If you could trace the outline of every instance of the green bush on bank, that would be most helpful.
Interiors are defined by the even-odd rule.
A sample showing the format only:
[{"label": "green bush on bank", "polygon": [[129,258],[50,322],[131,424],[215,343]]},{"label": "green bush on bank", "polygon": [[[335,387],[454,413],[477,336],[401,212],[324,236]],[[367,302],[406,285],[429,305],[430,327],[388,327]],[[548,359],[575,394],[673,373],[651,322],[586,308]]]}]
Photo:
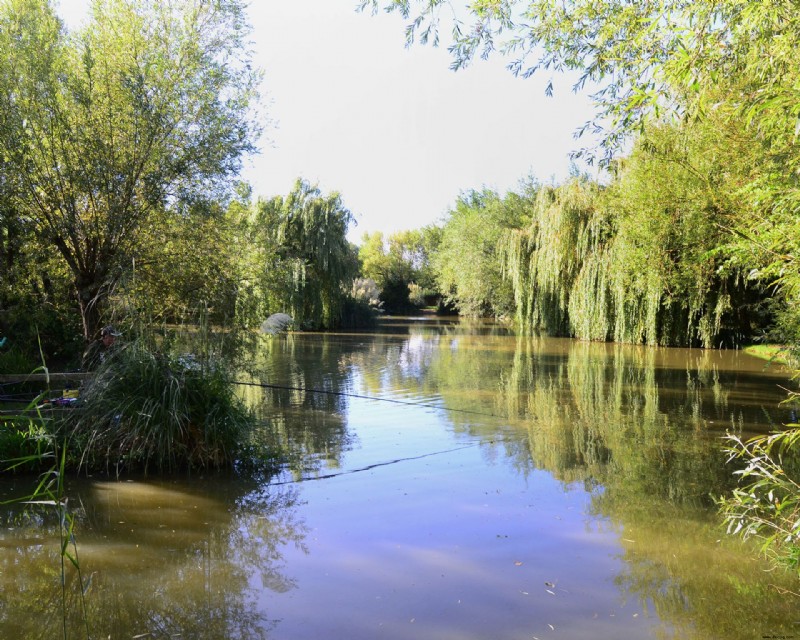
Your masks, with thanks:
[{"label": "green bush on bank", "polygon": [[49,424],[40,418],[35,418],[22,415],[8,415],[0,418],[0,472],[33,472],[43,470],[51,467],[54,459],[53,438]]}]

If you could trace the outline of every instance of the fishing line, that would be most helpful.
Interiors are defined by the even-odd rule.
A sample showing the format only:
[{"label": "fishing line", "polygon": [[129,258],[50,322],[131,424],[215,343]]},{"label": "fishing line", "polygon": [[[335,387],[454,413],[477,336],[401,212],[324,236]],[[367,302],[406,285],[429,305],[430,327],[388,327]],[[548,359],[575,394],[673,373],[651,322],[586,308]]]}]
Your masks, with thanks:
[{"label": "fishing line", "polygon": [[411,406],[435,409],[494,418],[508,420],[509,416],[503,416],[491,413],[463,409],[449,408],[438,404],[417,402],[371,396],[347,392],[291,386],[262,383],[239,381],[233,381],[233,384],[244,386],[251,386],[281,390],[296,391],[362,399]]},{"label": "fishing line", "polygon": [[[278,482],[270,482],[271,486],[295,484],[312,481],[329,479],[345,475],[349,475],[366,471],[403,462],[417,460],[439,455],[450,453],[476,447],[485,443],[478,441],[462,446],[420,455],[396,459],[372,464],[355,469],[322,475]],[[494,440],[487,442],[494,445]]]}]

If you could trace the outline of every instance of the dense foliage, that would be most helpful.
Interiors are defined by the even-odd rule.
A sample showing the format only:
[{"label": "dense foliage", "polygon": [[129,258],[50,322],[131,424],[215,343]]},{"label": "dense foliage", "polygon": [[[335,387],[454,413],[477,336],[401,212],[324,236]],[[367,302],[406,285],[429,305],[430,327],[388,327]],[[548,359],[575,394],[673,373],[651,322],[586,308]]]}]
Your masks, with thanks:
[{"label": "dense foliage", "polygon": [[[770,312],[778,316],[777,334],[788,342],[798,339],[800,272],[796,259],[800,202],[800,148],[797,144],[799,66],[795,60],[800,37],[798,12],[791,3],[775,0],[754,3],[741,0],[682,2],[675,0],[571,0],[562,3],[551,0],[482,0],[452,7],[443,0],[364,0],[360,6],[399,12],[407,21],[407,40],[438,43],[442,27],[452,27],[451,51],[454,69],[497,51],[510,57],[509,69],[525,76],[538,72],[570,70],[579,74],[575,89],[591,89],[597,108],[596,119],[583,128],[601,133],[600,149],[583,150],[585,155],[619,167],[615,180],[622,207],[609,221],[613,230],[620,219],[630,240],[619,260],[644,256],[659,263],[626,293],[624,302],[639,307],[636,295],[651,296],[635,313],[650,319],[619,330],[611,320],[582,333],[586,336],[640,339],[649,342],[718,344],[716,336],[730,320],[724,342],[737,343],[743,318],[724,318],[737,313],[738,294],[750,305],[758,288],[773,287]],[[636,150],[620,167],[619,156],[624,143],[633,141]],[[654,256],[647,253],[648,242],[662,249]],[[668,247],[656,245],[667,234]]]},{"label": "dense foliage", "polygon": [[[597,90],[598,113],[607,117],[605,148],[610,154],[622,137],[632,141],[626,157],[607,158],[610,171],[601,183],[577,176],[562,185],[523,184],[518,193],[468,192],[461,195],[443,226],[365,237],[357,254],[345,238],[353,219],[337,193],[326,195],[302,179],[288,195],[253,201],[246,185],[231,196],[230,181],[258,129],[248,116],[258,74],[248,68],[249,50],[239,46],[247,32],[240,4],[198,2],[165,13],[149,0],[107,0],[97,4],[88,25],[75,34],[65,30],[45,0],[6,0],[1,7],[10,58],[3,65],[3,169],[0,184],[0,328],[19,339],[32,316],[50,355],[75,337],[74,306],[80,308],[84,340],[110,317],[108,310],[145,309],[155,318],[175,321],[202,305],[216,322],[255,326],[271,313],[290,313],[298,327],[329,328],[370,316],[369,305],[353,302],[353,279],[375,284],[383,311],[400,312],[441,302],[463,313],[515,318],[520,328],[590,339],[672,345],[733,346],[763,336],[790,343],[800,334],[800,271],[796,262],[797,189],[793,69],[788,57],[792,18],[776,3],[771,12],[736,2],[699,3],[688,20],[683,3],[571,2],[568,7],[545,2],[473,3],[461,17],[473,16],[480,28],[456,33],[452,53],[457,67],[502,36],[519,55],[512,67],[521,74],[544,68],[580,69]],[[436,33],[440,1],[423,5],[408,34]],[[411,19],[415,2],[388,2]],[[164,28],[172,38],[143,41],[147,33]],[[707,44],[722,33],[727,46],[710,50]],[[761,98],[750,90],[761,79]],[[753,56],[772,55],[769,65]]]},{"label": "dense foliage", "polygon": [[5,0],[0,6],[0,114],[0,143],[7,205],[3,210],[21,222],[4,225],[14,235],[20,226],[35,235],[42,247],[58,254],[69,275],[81,313],[84,339],[91,340],[99,327],[110,294],[153,217],[179,213],[183,207],[219,198],[240,165],[240,157],[251,149],[256,127],[249,116],[258,76],[251,68],[242,4],[235,0],[214,3],[198,0],[168,6],[155,0],[103,0],[93,3],[91,18],[79,32],[67,32],[48,0]]},{"label": "dense foliage", "polygon": [[441,244],[433,260],[439,286],[447,301],[455,305],[463,313],[469,315],[495,315],[500,317],[514,314],[514,302],[511,284],[504,275],[497,251],[497,247],[506,229],[519,227],[525,215],[491,191],[485,191],[462,194],[443,229]]},{"label": "dense foliage", "polygon": [[352,214],[344,205],[338,193],[323,195],[319,188],[299,179],[287,197],[278,196],[266,201],[257,201],[249,222],[252,238],[262,257],[260,276],[265,308],[269,313],[284,312],[292,316],[297,326],[307,328],[331,328],[340,325],[350,288],[357,271],[357,253],[345,237],[353,219]]},{"label": "dense foliage", "polygon": [[396,232],[384,238],[383,232],[365,233],[359,248],[359,257],[363,277],[373,281],[379,289],[379,299],[384,310],[391,313],[402,313],[422,307],[439,299],[435,271],[432,261],[438,250],[441,240],[441,228],[436,226],[428,226],[421,229]]}]

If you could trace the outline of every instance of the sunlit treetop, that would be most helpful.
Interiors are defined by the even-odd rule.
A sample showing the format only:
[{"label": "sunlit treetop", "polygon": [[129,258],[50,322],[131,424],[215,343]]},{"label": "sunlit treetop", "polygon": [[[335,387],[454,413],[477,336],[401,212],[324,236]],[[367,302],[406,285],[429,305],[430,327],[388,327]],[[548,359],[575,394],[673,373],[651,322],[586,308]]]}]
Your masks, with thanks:
[{"label": "sunlit treetop", "polygon": [[239,0],[187,0],[178,4],[151,0],[94,0],[89,21],[77,31],[66,31],[49,0],[1,0],[0,9],[0,123],[0,161],[13,189],[13,205],[18,214],[32,221],[38,236],[55,247],[72,274],[84,322],[85,339],[89,340],[99,327],[103,304],[153,216],[163,215],[167,209],[185,210],[225,198],[245,155],[253,151],[260,127],[253,114],[261,74],[253,68],[243,5]]}]

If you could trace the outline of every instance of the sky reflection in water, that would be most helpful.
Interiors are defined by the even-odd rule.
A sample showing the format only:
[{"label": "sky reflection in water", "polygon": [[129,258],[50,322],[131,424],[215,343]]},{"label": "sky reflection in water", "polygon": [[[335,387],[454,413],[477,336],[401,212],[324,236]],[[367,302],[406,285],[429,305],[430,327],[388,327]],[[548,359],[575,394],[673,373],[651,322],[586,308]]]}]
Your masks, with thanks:
[{"label": "sky reflection in water", "polygon": [[[724,534],[714,520],[711,497],[729,488],[731,476],[718,447],[724,430],[763,431],[786,420],[786,409],[777,406],[788,375],[740,354],[600,345],[512,336],[493,325],[395,321],[376,334],[296,335],[266,341],[249,364],[250,380],[294,389],[248,387],[242,392],[273,426],[274,437],[292,452],[292,467],[267,484],[227,478],[195,478],[173,482],[73,483],[71,504],[80,504],[78,538],[82,569],[93,580],[87,596],[92,637],[181,634],[194,638],[646,638],[756,638],[778,634],[800,637],[797,600],[780,592],[798,585],[772,572]],[[18,507],[7,510],[0,542],[0,637],[35,638],[58,629],[57,546],[50,517],[22,516]],[[68,621],[78,630],[78,615],[73,610]],[[402,400],[395,404],[368,397]]]}]

